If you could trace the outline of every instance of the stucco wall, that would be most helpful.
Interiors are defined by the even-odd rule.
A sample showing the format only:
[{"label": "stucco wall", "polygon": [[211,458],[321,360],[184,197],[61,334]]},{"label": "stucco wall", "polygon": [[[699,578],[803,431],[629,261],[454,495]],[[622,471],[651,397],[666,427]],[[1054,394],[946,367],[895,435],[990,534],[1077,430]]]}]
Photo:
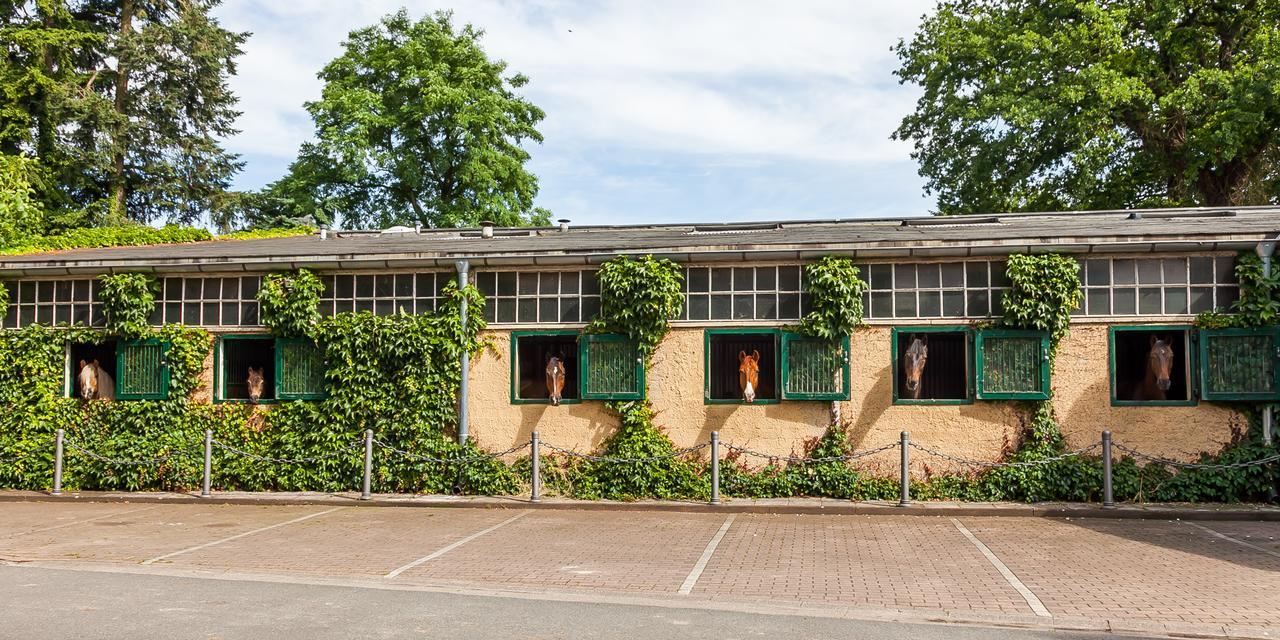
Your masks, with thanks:
[{"label": "stucco wall", "polygon": [[[1193,407],[1110,407],[1107,328],[1099,325],[1075,325],[1063,345],[1054,374],[1055,406],[1064,432],[1073,448],[1096,441],[1101,430],[1109,427],[1120,441],[1159,455],[1188,459],[1203,451],[1215,451],[1229,439],[1235,412],[1205,402]],[[1018,435],[1023,418],[1014,402],[981,402],[965,405],[892,405],[891,328],[880,326],[860,330],[852,337],[852,400],[840,405],[856,448],[865,449],[896,441],[901,431],[909,431],[914,441],[952,455],[981,460],[997,460]],[[719,430],[722,440],[774,455],[801,454],[806,441],[821,435],[830,418],[830,403],[790,401],[771,405],[704,405],[703,329],[675,328],[657,349],[648,379],[650,397],[657,412],[657,422],[680,448],[708,440],[712,430]],[[593,450],[616,428],[617,420],[600,402],[588,401],[556,407],[538,404],[514,405],[510,403],[510,333],[491,330],[494,348],[471,361],[471,434],[487,449],[505,449],[527,439],[536,428],[545,442],[586,452]],[[947,461],[912,451],[913,473],[955,471]],[[897,468],[897,451],[890,451],[864,461],[873,470],[887,473]]]}]

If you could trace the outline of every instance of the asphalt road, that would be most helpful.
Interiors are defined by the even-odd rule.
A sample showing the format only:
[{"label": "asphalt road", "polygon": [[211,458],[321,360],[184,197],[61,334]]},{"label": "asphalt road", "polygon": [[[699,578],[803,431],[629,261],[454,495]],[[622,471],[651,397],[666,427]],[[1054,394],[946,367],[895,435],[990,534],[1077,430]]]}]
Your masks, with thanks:
[{"label": "asphalt road", "polygon": [[621,638],[640,640],[783,638],[862,640],[995,640],[1115,638],[1109,635],[860,621],[832,618],[757,614],[697,609],[572,602],[425,591],[402,591],[355,587],[69,570],[0,565],[0,638],[95,639],[234,639],[309,640],[367,638],[497,639],[501,638],[564,639]]}]

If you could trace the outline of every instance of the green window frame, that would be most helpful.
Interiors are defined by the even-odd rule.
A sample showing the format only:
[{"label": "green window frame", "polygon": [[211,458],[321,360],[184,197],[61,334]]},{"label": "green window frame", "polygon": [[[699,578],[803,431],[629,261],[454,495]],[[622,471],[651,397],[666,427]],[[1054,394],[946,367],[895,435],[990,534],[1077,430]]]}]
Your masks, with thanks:
[{"label": "green window frame", "polygon": [[759,405],[778,404],[782,402],[781,382],[781,338],[782,330],[775,328],[760,327],[756,328],[710,328],[704,330],[704,405],[731,404],[744,405],[743,399],[711,398],[712,361],[710,357],[712,336],[719,335],[764,335],[771,336],[774,343],[775,365],[773,374],[778,386],[777,398],[769,399],[763,399],[757,398],[751,405]]},{"label": "green window frame", "polygon": [[[850,338],[846,335],[834,342],[791,332],[783,332],[781,336],[779,394],[785,400],[850,401],[851,376],[850,367]],[[839,388],[821,389],[822,384],[828,381],[835,382]]]},{"label": "green window frame", "polygon": [[578,339],[579,397],[585,400],[642,400],[645,396],[645,375],[644,362],[636,341],[624,335],[612,334],[583,334]]},{"label": "green window frame", "polygon": [[[1050,337],[1049,332],[1034,330],[987,329],[976,331],[973,353],[976,360],[976,376],[975,397],[982,400],[1048,400],[1050,396]],[[1001,347],[1002,343],[1008,344],[1013,341],[1024,343],[1025,352],[1020,353],[1008,347]],[[1011,380],[1005,373],[1013,373],[1013,378],[1024,378],[1027,384],[1022,384],[1021,380]]]},{"label": "green window frame", "polygon": [[327,395],[325,354],[323,349],[312,340],[305,338],[277,338],[275,344],[275,394],[277,399],[282,401],[323,399]]},{"label": "green window frame", "polygon": [[[550,405],[550,400],[543,398],[519,398],[519,364],[518,359],[519,339],[529,337],[558,336],[572,336],[576,339],[580,339],[581,331],[574,329],[564,330],[523,330],[510,332],[510,402],[515,405],[532,404]],[[559,404],[577,404],[582,402],[582,398],[562,398]],[[582,385],[579,381],[579,391]],[[578,376],[581,380],[581,371]]]},{"label": "green window frame", "polygon": [[[1197,376],[1193,374],[1197,369],[1197,351],[1196,342],[1197,336],[1193,325],[1130,325],[1109,327],[1108,336],[1108,354],[1110,401],[1111,406],[1194,406],[1198,404]],[[1187,370],[1188,400],[1145,401],[1123,400],[1118,399],[1117,386],[1118,381],[1116,362],[1117,355],[1116,338],[1118,333],[1145,331],[1170,331],[1183,332],[1185,336],[1185,350],[1187,362]]]},{"label": "green window frame", "polygon": [[[1268,402],[1280,399],[1280,325],[1255,328],[1201,329],[1198,336],[1199,373],[1201,397],[1211,401],[1255,401]],[[1241,367],[1262,367],[1261,373],[1252,380],[1240,379]]]},{"label": "green window frame", "polygon": [[167,361],[167,354],[171,343],[155,339],[122,340],[117,343],[116,400],[161,400],[169,398],[170,372]]},{"label": "green window frame", "polygon": [[[975,397],[974,336],[972,327],[961,325],[919,325],[911,326],[893,327],[891,333],[891,365],[890,369],[893,380],[892,389],[892,405],[965,405],[974,403]],[[912,399],[900,397],[900,378],[899,371],[900,363],[899,336],[903,333],[956,333],[963,334],[965,339],[965,368],[966,398],[931,399]]]},{"label": "green window frame", "polygon": [[[252,340],[274,341],[275,339],[269,334],[260,333],[256,334],[232,334],[218,336],[214,349],[213,403],[248,403],[249,399],[239,398],[226,398],[226,373],[224,363],[225,359],[224,350],[225,343],[229,341]],[[258,404],[275,404],[278,399],[278,394],[276,398],[260,399]],[[278,361],[276,365],[278,374]]]}]

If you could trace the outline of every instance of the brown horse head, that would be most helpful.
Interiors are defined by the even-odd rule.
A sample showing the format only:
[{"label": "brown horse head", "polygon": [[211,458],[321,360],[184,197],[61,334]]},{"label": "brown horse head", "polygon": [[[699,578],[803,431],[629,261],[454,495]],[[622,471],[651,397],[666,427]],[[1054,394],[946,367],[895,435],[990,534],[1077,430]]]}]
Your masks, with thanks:
[{"label": "brown horse head", "polygon": [[1174,356],[1170,341],[1153,334],[1150,338],[1150,350],[1148,355],[1147,378],[1154,378],[1156,387],[1162,392],[1168,392],[1171,387],[1171,379]]},{"label": "brown horse head", "polygon": [[744,401],[749,404],[754,402],[759,385],[759,363],[761,356],[759,350],[754,350],[750,356],[744,351],[739,352],[739,385]]},{"label": "brown horse head", "polygon": [[79,367],[77,377],[77,382],[80,393],[80,397],[87,400],[96,398],[98,394],[99,380],[98,381],[97,370],[100,363],[96,360],[89,364],[83,359],[79,361]]},{"label": "brown horse head", "polygon": [[903,357],[902,367],[905,390],[905,397],[916,399],[921,398],[922,384],[922,379],[928,356],[927,335],[922,335],[913,338]]},{"label": "brown horse head", "polygon": [[248,396],[251,403],[256,403],[262,398],[264,387],[264,372],[263,368],[259,368],[249,367],[247,379]]},{"label": "brown horse head", "polygon": [[567,371],[564,360],[560,357],[552,356],[547,363],[545,370],[547,392],[553,406],[558,406],[563,396],[563,392]]}]

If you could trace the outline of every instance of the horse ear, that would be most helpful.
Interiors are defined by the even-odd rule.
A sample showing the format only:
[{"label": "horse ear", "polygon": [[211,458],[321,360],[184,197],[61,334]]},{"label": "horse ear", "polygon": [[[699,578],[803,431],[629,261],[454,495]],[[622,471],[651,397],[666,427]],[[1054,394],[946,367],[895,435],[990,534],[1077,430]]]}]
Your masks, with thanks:
[{"label": "horse ear", "polygon": [[1154,347],[1157,343],[1158,339],[1156,334],[1151,334],[1149,342],[1150,346]]},{"label": "horse ear", "polygon": [[96,368],[100,367],[99,361],[96,359],[95,358],[92,362],[92,365]]},{"label": "horse ear", "polygon": [[757,363],[761,359],[761,355],[759,351],[757,350],[753,350],[753,358]]},{"label": "horse ear", "polygon": [[927,346],[928,342],[928,334],[922,334],[921,333],[920,338],[922,345]]},{"label": "horse ear", "polygon": [[83,369],[87,366],[87,362],[85,360],[81,359],[79,362],[79,369]]},{"label": "horse ear", "polygon": [[739,354],[739,359],[740,363],[744,361],[747,357],[745,351],[740,351]]}]

